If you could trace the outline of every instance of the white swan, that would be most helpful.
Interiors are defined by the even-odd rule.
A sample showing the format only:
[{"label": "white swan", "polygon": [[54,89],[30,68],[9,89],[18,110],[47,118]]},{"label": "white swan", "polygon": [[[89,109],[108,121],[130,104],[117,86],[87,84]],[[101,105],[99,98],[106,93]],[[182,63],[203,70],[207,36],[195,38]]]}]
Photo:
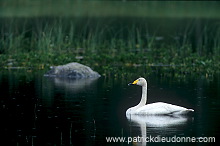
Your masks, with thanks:
[{"label": "white swan", "polygon": [[137,115],[165,115],[182,114],[188,114],[186,113],[195,111],[193,109],[189,109],[175,105],[165,103],[161,102],[160,102],[149,104],[146,105],[147,99],[147,81],[143,78],[138,78],[138,79],[133,82],[134,83],[129,83],[130,86],[130,84],[142,86],[142,96],[141,100],[139,104],[135,106],[130,108],[126,111],[126,115],[136,114]]}]

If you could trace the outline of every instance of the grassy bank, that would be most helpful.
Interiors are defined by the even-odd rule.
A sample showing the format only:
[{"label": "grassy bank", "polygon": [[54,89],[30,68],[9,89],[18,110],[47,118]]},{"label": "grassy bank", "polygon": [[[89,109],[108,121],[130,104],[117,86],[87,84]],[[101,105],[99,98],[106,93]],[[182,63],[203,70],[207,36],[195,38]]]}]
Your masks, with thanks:
[{"label": "grassy bank", "polygon": [[[145,20],[135,19],[132,23],[128,23],[130,19],[117,23],[118,20],[110,19],[95,19],[95,23],[87,18],[69,21],[69,19],[52,19],[48,21],[49,18],[39,18],[37,19],[4,19],[4,23],[1,24],[1,32],[2,36],[0,40],[1,47],[0,50],[0,66],[4,68],[19,67],[38,69],[49,69],[49,67],[76,61],[88,65],[106,75],[110,73],[117,74],[117,71],[130,67],[138,68],[146,68],[146,70],[159,70],[162,72],[171,72],[175,71],[180,74],[197,73],[201,73],[207,75],[219,72],[220,66],[219,62],[220,46],[220,34],[218,25],[211,25],[208,23],[204,24],[195,20],[188,20],[188,24],[180,30],[178,35],[174,33],[179,28],[178,24],[182,22],[175,22],[176,29],[172,31],[172,26],[168,34],[163,33],[163,28],[159,32],[151,30],[151,26],[143,25]],[[199,22],[203,24],[200,31],[195,33],[195,29]],[[155,22],[160,21],[156,19]]]},{"label": "grassy bank", "polygon": [[44,69],[49,70],[49,67],[76,61],[77,62],[82,63],[91,67],[105,76],[125,76],[130,74],[139,72],[142,75],[154,72],[161,76],[165,75],[186,76],[189,74],[194,74],[203,75],[207,77],[219,73],[220,69],[220,64],[219,57],[216,56],[202,57],[195,54],[184,54],[187,55],[183,57],[177,54],[173,54],[172,50],[168,49],[161,48],[156,51],[140,52],[131,52],[123,53],[116,51],[99,52],[98,54],[94,53],[88,52],[81,47],[78,52],[66,50],[64,51],[48,52],[42,51],[26,52],[11,54],[0,54],[0,66],[3,68],[24,68],[33,70],[38,69]]},{"label": "grassy bank", "polygon": [[[220,38],[219,11],[216,7],[219,3],[211,3],[208,8],[210,13],[203,13],[207,3],[195,3],[192,9],[190,3],[184,3],[183,7],[181,3],[169,2],[164,4],[160,2],[140,3],[133,4],[129,3],[121,3],[116,6],[115,2],[109,2],[108,8],[100,8],[102,3],[95,2],[92,7],[88,7],[84,2],[74,5],[88,8],[81,11],[77,8],[58,16],[54,11],[54,14],[47,14],[42,6],[42,13],[33,14],[35,7],[38,11],[40,3],[36,3],[28,15],[21,15],[25,12],[19,9],[17,14],[12,15],[14,7],[22,8],[26,6],[29,10],[31,3],[21,2],[15,3],[3,2],[0,23],[0,68],[14,68],[49,69],[49,67],[76,61],[90,66],[104,75],[119,74],[125,74],[133,70],[153,71],[163,75],[163,72],[168,72],[172,74],[183,75],[197,73],[207,76],[219,73],[220,67]],[[130,10],[135,8],[139,10],[135,15],[132,15]],[[48,12],[53,13],[54,10],[59,11],[55,6]],[[117,10],[109,10],[110,6]],[[185,8],[190,9],[185,14]],[[121,15],[115,16],[116,12]],[[173,15],[175,10],[177,15]]]}]

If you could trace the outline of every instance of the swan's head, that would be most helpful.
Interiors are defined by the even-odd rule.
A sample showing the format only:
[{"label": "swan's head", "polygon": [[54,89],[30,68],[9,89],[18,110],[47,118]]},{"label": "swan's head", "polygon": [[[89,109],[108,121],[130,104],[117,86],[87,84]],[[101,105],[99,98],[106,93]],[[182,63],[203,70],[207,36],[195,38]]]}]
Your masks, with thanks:
[{"label": "swan's head", "polygon": [[129,85],[135,85],[144,86],[148,83],[147,82],[144,78],[141,77],[139,78],[132,83],[127,84]]}]

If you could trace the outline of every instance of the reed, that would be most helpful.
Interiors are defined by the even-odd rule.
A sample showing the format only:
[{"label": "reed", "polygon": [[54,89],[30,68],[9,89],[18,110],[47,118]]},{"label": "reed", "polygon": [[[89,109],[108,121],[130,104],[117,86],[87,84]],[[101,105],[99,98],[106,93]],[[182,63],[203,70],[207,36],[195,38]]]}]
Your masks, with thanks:
[{"label": "reed", "polygon": [[69,48],[83,48],[89,51],[101,51],[107,49],[124,53],[127,53],[128,51],[139,52],[140,50],[149,49],[149,50],[166,47],[170,47],[180,54],[185,54],[186,49],[190,49],[192,53],[196,52],[203,55],[211,54],[216,55],[214,52],[218,50],[220,42],[220,33],[218,25],[214,26],[204,25],[198,30],[198,25],[201,25],[201,22],[196,22],[186,25],[184,29],[179,31],[176,27],[178,35],[174,36],[176,34],[161,34],[167,36],[156,36],[160,35],[157,30],[149,32],[149,27],[142,25],[133,23],[125,25],[126,24],[114,24],[117,20],[113,22],[109,22],[102,24],[103,19],[100,22],[94,23],[88,20],[80,21],[73,21],[69,22],[68,20],[56,19],[50,21],[46,21],[43,19],[35,20],[31,19],[19,20],[18,18],[14,20],[9,20],[9,25],[7,22],[1,26],[1,32],[2,36],[0,42],[2,47],[0,48],[1,54],[8,54],[16,52],[43,51],[65,51],[72,50]]},{"label": "reed", "polygon": [[[114,66],[153,65],[157,64],[168,65],[172,64],[177,65],[193,65],[198,63],[211,65],[219,56],[220,50],[220,32],[219,25],[211,23],[205,23],[203,26],[203,21],[190,21],[180,29],[179,26],[173,25],[168,31],[164,33],[164,26],[158,27],[156,29],[152,30],[154,24],[161,20],[153,20],[152,24],[148,24],[148,20],[131,19],[135,21],[130,21],[131,17],[120,22],[119,19],[114,18],[110,19],[100,18],[74,18],[70,19],[64,18],[9,18],[0,18],[6,23],[1,23],[1,27],[0,32],[2,36],[0,39],[0,59],[2,60],[6,58],[16,60],[13,65],[20,66],[24,66],[42,68],[48,67],[51,65],[55,65],[67,63],[72,61],[76,61],[88,64],[94,66],[105,66],[105,70],[109,69],[109,66]],[[3,61],[0,66],[7,66],[12,62],[8,61]],[[169,23],[169,19],[166,23],[165,24]]]}]

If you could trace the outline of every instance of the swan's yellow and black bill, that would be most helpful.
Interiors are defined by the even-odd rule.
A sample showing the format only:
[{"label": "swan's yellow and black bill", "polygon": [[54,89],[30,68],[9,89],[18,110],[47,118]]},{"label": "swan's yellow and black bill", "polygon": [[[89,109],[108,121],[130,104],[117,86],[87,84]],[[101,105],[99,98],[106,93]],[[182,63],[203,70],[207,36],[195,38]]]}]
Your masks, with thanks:
[{"label": "swan's yellow and black bill", "polygon": [[129,85],[136,85],[138,81],[139,80],[136,80],[132,83],[127,84]]},{"label": "swan's yellow and black bill", "polygon": [[136,80],[131,84],[135,84],[133,85],[137,84],[138,80]]}]

